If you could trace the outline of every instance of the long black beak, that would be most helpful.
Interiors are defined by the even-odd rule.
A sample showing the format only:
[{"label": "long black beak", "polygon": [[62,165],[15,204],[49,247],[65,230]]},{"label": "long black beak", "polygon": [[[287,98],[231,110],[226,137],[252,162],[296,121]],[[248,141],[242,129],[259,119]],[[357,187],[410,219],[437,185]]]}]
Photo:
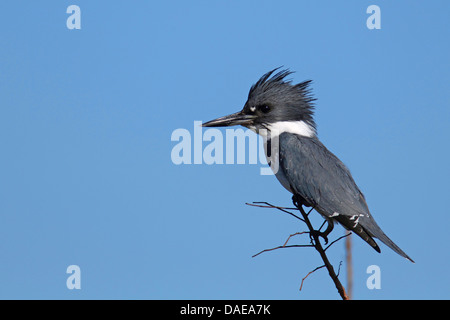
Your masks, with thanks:
[{"label": "long black beak", "polygon": [[202,127],[221,127],[239,125],[245,126],[250,125],[252,121],[256,118],[254,115],[249,115],[242,112],[244,111],[242,111],[226,116],[212,120],[203,124],[202,123]]}]

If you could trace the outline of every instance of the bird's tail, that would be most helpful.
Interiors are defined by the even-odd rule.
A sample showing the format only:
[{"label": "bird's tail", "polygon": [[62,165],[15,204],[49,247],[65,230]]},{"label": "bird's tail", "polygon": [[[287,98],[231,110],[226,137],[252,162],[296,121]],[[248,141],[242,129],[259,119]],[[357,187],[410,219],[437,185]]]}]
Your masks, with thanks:
[{"label": "bird's tail", "polygon": [[372,236],[380,240],[381,241],[395,252],[410,261],[414,263],[414,261],[401,249],[380,229],[376,223],[370,225],[369,226],[366,231]]},{"label": "bird's tail", "polygon": [[365,223],[365,228],[360,223],[356,223],[352,220],[345,216],[340,215],[334,218],[336,220],[347,229],[355,233],[375,249],[377,252],[381,252],[379,247],[373,238],[377,238],[390,248],[395,252],[405,258],[414,263],[414,261],[402,250],[386,235],[376,223],[373,219],[371,219]]}]

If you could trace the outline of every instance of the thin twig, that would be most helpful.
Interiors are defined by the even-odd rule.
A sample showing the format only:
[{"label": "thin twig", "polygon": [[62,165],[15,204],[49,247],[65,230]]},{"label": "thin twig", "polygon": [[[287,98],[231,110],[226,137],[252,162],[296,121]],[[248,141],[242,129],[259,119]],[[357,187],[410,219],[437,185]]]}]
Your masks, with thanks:
[{"label": "thin twig", "polygon": [[[267,202],[263,202],[257,201],[259,202],[254,202],[250,204],[251,203],[246,203],[247,205],[259,207],[268,208],[274,208],[282,210],[298,210],[297,208],[285,207],[278,206],[271,204]],[[266,206],[261,205],[261,204],[265,204]]]},{"label": "thin twig", "polygon": [[[326,222],[327,224],[327,220],[324,220],[324,221],[320,227],[319,227],[318,231],[320,231],[325,224]],[[309,213],[308,214],[309,216]]]},{"label": "thin twig", "polygon": [[342,261],[340,261],[337,274],[337,277],[339,277],[340,271],[342,265]]},{"label": "thin twig", "polygon": [[304,232],[297,232],[293,234],[290,235],[286,241],[283,246],[286,246],[289,241],[291,237],[298,235],[304,234],[306,233],[310,233],[306,231],[302,231]]},{"label": "thin twig", "polygon": [[320,266],[311,271],[302,279],[301,284],[299,290],[300,292],[302,289],[303,283],[304,281],[309,275],[322,268],[326,266],[325,265],[321,265],[323,266]]},{"label": "thin twig", "polygon": [[313,247],[313,245],[293,245],[285,246],[287,245],[284,245],[280,246],[268,249],[265,249],[254,255],[251,257],[253,258],[265,252],[271,251],[284,248],[301,247]]},{"label": "thin twig", "polygon": [[351,233],[348,233],[344,235],[331,242],[324,250],[325,251],[335,243],[344,238],[348,237]]},{"label": "thin twig", "polygon": [[304,234],[310,232],[303,231],[305,232],[297,232],[293,234],[290,235],[282,246],[280,246],[273,248],[263,250],[260,252],[252,256],[253,257],[255,257],[262,253],[275,250],[277,249],[293,247],[312,247],[312,245],[293,245],[287,246],[287,244],[289,241],[291,237],[298,235]]},{"label": "thin twig", "polygon": [[[290,215],[304,222],[304,220],[296,215],[286,210],[287,209],[294,210],[294,209],[282,207],[271,205],[270,203],[264,202],[253,202],[252,204],[248,203],[246,203],[246,205],[263,208],[272,208],[277,209]],[[266,204],[266,206],[260,205],[261,204]]]}]

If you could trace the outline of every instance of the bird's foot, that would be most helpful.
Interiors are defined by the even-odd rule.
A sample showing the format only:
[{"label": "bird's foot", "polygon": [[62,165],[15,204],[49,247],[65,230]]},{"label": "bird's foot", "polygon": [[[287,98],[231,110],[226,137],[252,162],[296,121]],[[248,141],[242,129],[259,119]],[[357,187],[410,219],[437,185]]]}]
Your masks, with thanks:
[{"label": "bird's foot", "polygon": [[[324,223],[319,230],[314,230],[312,234],[310,235],[318,239],[320,237],[322,237],[324,239],[325,243],[325,245],[328,244],[328,235],[330,234],[334,227],[334,223],[333,222],[330,218],[326,218],[324,222]],[[325,223],[327,223],[327,227],[325,231],[323,232],[320,231]]]},{"label": "bird's foot", "polygon": [[311,240],[318,239],[320,237],[324,239],[325,246],[327,243],[328,245],[328,235],[329,233],[318,231],[320,230],[313,230],[310,234]]}]

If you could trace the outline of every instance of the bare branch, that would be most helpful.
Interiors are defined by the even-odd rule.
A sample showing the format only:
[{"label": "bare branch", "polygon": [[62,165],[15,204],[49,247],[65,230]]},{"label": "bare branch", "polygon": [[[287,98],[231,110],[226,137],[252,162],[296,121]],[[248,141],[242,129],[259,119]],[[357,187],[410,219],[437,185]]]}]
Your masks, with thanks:
[{"label": "bare branch", "polygon": [[[320,226],[318,230],[320,231],[325,224],[327,223],[327,220],[324,220],[324,221],[321,226]],[[308,216],[309,214],[311,212],[308,212]]]},{"label": "bare branch", "polygon": [[262,250],[262,251],[252,256],[252,258],[253,258],[261,254],[262,253],[275,250],[278,249],[284,248],[299,247],[314,247],[311,245],[291,245],[287,246],[287,244],[289,241],[291,237],[298,235],[304,234],[310,232],[305,231],[303,232],[297,232],[293,234],[291,234],[282,246],[279,246],[274,248]]},{"label": "bare branch", "polygon": [[[262,253],[283,248],[300,247],[314,247],[321,257],[324,263],[322,266],[316,268],[307,274],[302,280],[300,288],[301,291],[305,279],[312,273],[324,267],[326,267],[330,276],[334,283],[342,299],[347,300],[349,299],[343,287],[338,278],[342,262],[340,263],[337,276],[327,257],[325,251],[335,243],[343,238],[347,237],[348,235],[340,237],[332,242],[324,249],[321,244],[319,237],[321,236],[326,239],[326,235],[319,230],[325,225],[323,224],[317,231],[312,225],[308,217],[314,208],[313,207],[306,213],[299,198],[293,195],[293,202],[297,209],[276,206],[266,202],[260,202],[246,203],[246,205],[264,208],[273,208],[286,213],[305,223],[310,231],[298,232],[290,235],[284,244],[284,245],[269,249],[266,249],[252,256],[255,257]],[[306,233],[310,235],[311,244],[307,245],[287,245],[291,237]],[[302,218],[298,216],[287,210],[296,210],[300,211]]]},{"label": "bare branch", "polygon": [[339,277],[340,271],[342,265],[342,261],[340,261],[337,274],[337,277]]},{"label": "bare branch", "polygon": [[265,252],[271,251],[284,248],[301,247],[313,247],[313,245],[293,245],[285,246],[287,245],[284,245],[280,246],[268,249],[263,250],[256,254],[251,257],[253,258]]},{"label": "bare branch", "polygon": [[324,250],[325,251],[335,243],[344,238],[348,237],[351,233],[348,233],[344,235],[331,242]]},{"label": "bare branch", "polygon": [[283,246],[286,246],[289,241],[291,237],[298,235],[305,234],[309,234],[309,232],[305,231],[301,232],[297,232],[293,234],[290,235],[286,241]]},{"label": "bare branch", "polygon": [[[296,209],[276,206],[269,204],[271,203],[265,202],[253,202],[252,204],[248,203],[246,203],[246,205],[263,208],[272,208],[277,209],[290,215],[304,222],[304,220],[296,215],[286,210],[294,210]],[[266,204],[266,206],[260,205],[261,204]]]},{"label": "bare branch", "polygon": [[321,266],[320,266],[311,271],[302,279],[301,284],[299,290],[300,292],[302,289],[302,287],[305,279],[311,274],[320,269],[327,266],[323,265]]},{"label": "bare branch", "polygon": [[315,230],[312,225],[307,215],[302,206],[300,201],[294,196],[293,199],[294,203],[298,208],[302,215],[310,231],[310,235],[312,236],[314,240],[313,244],[315,248],[319,253],[327,269],[329,274],[333,281],[340,295],[343,300],[347,300],[349,299],[346,293],[344,288],[338,278],[331,264],[328,259],[319,239],[320,233]]}]

